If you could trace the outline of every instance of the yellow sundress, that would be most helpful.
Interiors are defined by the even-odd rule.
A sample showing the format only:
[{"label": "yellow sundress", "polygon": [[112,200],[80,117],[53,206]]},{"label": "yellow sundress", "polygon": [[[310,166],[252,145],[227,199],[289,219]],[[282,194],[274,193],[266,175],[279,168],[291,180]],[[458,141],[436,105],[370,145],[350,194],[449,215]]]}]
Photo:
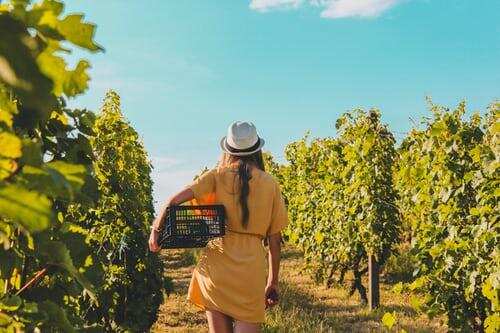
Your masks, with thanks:
[{"label": "yellow sundress", "polygon": [[248,198],[249,216],[247,228],[243,227],[238,195],[239,191],[237,169],[233,167],[211,169],[189,186],[194,193],[196,201],[200,203],[216,202],[224,205],[226,212],[226,236],[210,241],[204,249],[197,266],[194,270],[188,292],[188,299],[202,309],[216,310],[228,315],[237,320],[254,323],[264,323],[265,309],[266,262],[265,253],[262,241],[265,236],[280,232],[288,223],[286,207],[278,184],[270,174],[254,168],[249,184],[250,190]]}]

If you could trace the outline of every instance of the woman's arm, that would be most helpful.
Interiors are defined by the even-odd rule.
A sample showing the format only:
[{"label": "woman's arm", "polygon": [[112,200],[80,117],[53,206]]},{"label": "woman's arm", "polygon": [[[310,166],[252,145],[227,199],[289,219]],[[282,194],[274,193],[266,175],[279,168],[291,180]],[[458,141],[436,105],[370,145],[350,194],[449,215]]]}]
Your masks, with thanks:
[{"label": "woman's arm", "polygon": [[153,229],[160,230],[161,224],[164,219],[166,211],[168,207],[178,205],[190,200],[194,199],[194,194],[190,188],[186,188],[175,195],[165,202],[161,209],[160,208],[160,213],[155,219],[153,222]]},{"label": "woman's arm", "polygon": [[267,307],[276,305],[278,302],[278,289],[279,271],[281,248],[281,233],[277,233],[269,236],[268,238],[269,246],[269,271],[267,285],[265,292],[266,298],[266,305]]},{"label": "woman's arm", "polygon": [[160,250],[158,243],[158,239],[159,233],[161,229],[161,225],[164,220],[166,212],[168,207],[181,204],[194,198],[194,193],[190,188],[186,188],[178,193],[172,197],[167,201],[165,203],[160,210],[160,214],[156,217],[152,224],[152,228],[149,240],[149,247],[152,252],[156,252]]}]

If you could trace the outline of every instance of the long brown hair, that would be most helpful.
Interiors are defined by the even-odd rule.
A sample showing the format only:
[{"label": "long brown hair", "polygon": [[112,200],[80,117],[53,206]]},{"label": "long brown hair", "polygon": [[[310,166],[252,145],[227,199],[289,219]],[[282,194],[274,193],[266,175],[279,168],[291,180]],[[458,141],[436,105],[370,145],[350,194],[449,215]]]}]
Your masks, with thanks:
[{"label": "long brown hair", "polygon": [[251,172],[253,166],[265,172],[264,162],[261,149],[259,151],[247,156],[237,156],[224,152],[220,160],[219,166],[224,167],[237,164],[237,173],[239,188],[239,198],[242,214],[242,224],[245,229],[247,227],[250,213],[248,207],[248,196],[250,191],[249,182],[252,176]]}]

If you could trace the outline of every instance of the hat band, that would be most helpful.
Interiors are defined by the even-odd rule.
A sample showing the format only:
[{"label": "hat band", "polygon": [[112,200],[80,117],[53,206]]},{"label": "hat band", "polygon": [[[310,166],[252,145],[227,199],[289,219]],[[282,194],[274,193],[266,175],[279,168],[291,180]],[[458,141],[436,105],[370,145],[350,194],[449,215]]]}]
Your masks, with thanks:
[{"label": "hat band", "polygon": [[234,153],[244,153],[251,152],[258,149],[260,145],[261,140],[259,138],[256,143],[256,144],[249,148],[243,149],[237,149],[232,147],[226,142],[226,147],[229,152]]}]

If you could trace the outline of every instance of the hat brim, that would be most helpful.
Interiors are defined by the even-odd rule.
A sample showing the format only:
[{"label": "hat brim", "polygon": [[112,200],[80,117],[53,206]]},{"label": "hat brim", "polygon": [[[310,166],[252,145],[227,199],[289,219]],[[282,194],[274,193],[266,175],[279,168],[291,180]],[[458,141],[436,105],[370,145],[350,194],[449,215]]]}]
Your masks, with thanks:
[{"label": "hat brim", "polygon": [[220,146],[223,151],[231,155],[236,156],[246,156],[251,155],[257,152],[262,149],[265,143],[265,139],[259,138],[259,146],[253,150],[252,151],[238,152],[233,152],[228,149],[227,145],[226,136],[225,136],[221,139],[220,144]]}]

